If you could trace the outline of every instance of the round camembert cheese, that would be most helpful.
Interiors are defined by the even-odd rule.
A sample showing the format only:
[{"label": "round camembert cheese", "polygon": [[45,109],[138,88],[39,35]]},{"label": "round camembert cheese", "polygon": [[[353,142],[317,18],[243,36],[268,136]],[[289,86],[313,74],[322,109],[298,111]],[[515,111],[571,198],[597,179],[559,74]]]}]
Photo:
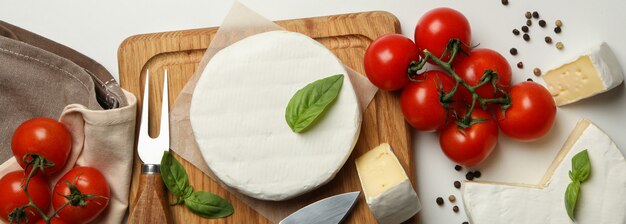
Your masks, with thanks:
[{"label": "round camembert cheese", "polygon": [[[190,111],[190,118],[193,131],[200,150],[209,167],[222,182],[246,195],[263,200],[286,200],[310,191],[330,181],[345,163],[358,139],[361,121],[361,113],[353,87],[341,62],[326,48],[314,40],[302,34],[284,31],[271,31],[247,37],[218,52],[207,65],[198,82],[193,94]],[[294,133],[287,124],[285,118],[285,110],[289,101],[296,91],[317,80],[336,74],[344,74],[344,82],[338,97],[312,126],[302,133]]]}]

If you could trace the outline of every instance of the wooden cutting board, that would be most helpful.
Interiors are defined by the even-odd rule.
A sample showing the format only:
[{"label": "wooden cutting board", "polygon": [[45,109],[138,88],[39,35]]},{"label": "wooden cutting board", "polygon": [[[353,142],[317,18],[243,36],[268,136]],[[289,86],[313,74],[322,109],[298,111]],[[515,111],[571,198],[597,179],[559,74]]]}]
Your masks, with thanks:
[{"label": "wooden cutting board", "polygon": [[[162,86],[164,68],[169,72],[170,105],[174,105],[174,99],[194,73],[205,50],[216,33],[217,28],[198,29],[138,35],[127,38],[121,45],[118,52],[120,82],[122,87],[139,97],[138,108],[141,112],[141,85],[145,80],[145,73],[148,68],[151,74],[151,88]],[[363,121],[360,137],[352,154],[342,169],[332,181],[314,192],[312,197],[305,199],[308,203],[329,196],[350,191],[360,191],[361,188],[354,161],[360,155],[383,142],[389,142],[414,185],[416,180],[409,133],[409,128],[403,118],[398,99],[398,93],[379,91],[363,115]],[[344,64],[364,75],[363,59],[366,48],[375,39],[383,34],[400,33],[399,22],[395,16],[386,12],[375,11],[358,13],[281,21],[275,22],[287,30],[303,33],[315,39],[326,46],[341,59]],[[204,219],[191,213],[183,206],[173,206],[171,210],[176,223],[271,223],[268,220],[239,200],[202,172],[176,155],[187,171],[194,189],[213,192],[231,201],[235,209],[234,215],[224,219]],[[361,193],[359,201],[345,223],[376,223]],[[130,202],[132,207],[136,195],[138,178],[140,170],[140,161],[135,152],[135,160]],[[157,117],[150,117],[151,127],[158,127]],[[156,100],[150,106],[160,109],[160,101]],[[157,90],[153,99],[161,99],[161,90]],[[413,218],[409,222],[415,223],[417,219]],[[174,200],[171,194],[169,200]]]}]

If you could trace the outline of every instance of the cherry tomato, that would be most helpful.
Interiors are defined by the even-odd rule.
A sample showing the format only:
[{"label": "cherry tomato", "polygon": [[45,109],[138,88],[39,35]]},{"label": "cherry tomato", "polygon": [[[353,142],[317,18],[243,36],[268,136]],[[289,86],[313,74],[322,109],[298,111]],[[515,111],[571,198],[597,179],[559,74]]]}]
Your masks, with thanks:
[{"label": "cherry tomato", "polygon": [[72,187],[78,190],[80,194],[87,195],[96,195],[97,197],[86,198],[74,201],[61,210],[57,214],[59,218],[69,223],[88,223],[95,219],[107,206],[110,198],[110,188],[105,178],[97,169],[89,167],[75,167],[58,180],[54,188],[55,193],[52,198],[53,207],[57,209],[65,204],[69,201],[65,196],[70,195],[73,197],[70,187],[67,183],[70,183]]},{"label": "cherry tomato", "polygon": [[26,168],[26,162],[23,161],[23,156],[30,153],[42,156],[48,161],[54,163],[53,167],[47,168],[44,172],[48,174],[56,173],[64,167],[68,158],[71,148],[72,143],[71,134],[63,124],[55,120],[48,118],[33,118],[22,123],[15,131],[13,135],[11,146],[13,154],[22,168]]},{"label": "cherry tomato", "polygon": [[[443,54],[450,39],[454,38],[458,39],[463,43],[464,49],[468,50],[466,45],[470,45],[471,37],[471,33],[470,24],[463,14],[453,9],[443,7],[433,9],[425,13],[418,22],[415,28],[414,39],[421,56],[423,56],[423,50],[427,50],[439,58]],[[442,58],[447,61],[449,57]]]},{"label": "cherry tomato", "polygon": [[[471,86],[474,86],[480,82],[485,70],[490,69],[497,73],[499,77],[498,86],[506,91],[508,91],[510,87],[512,74],[510,66],[508,62],[502,55],[495,51],[482,48],[484,49],[475,49],[471,51],[468,56],[460,57],[453,66],[454,71],[467,83]],[[476,89],[478,95],[483,98],[494,98],[494,89],[492,83],[488,83]],[[466,102],[471,102],[471,96],[465,87],[459,89],[460,92],[465,92],[465,96],[467,96]]]},{"label": "cherry tomato", "polygon": [[[55,217],[50,220],[50,224],[67,224],[66,222],[58,218]],[[40,220],[35,223],[37,224],[46,224],[46,222],[42,219],[40,219]]]},{"label": "cherry tomato", "polygon": [[501,130],[508,136],[513,139],[521,141],[531,141],[536,140],[546,135],[551,129],[555,121],[556,113],[556,106],[552,96],[546,88],[541,85],[531,81],[527,81],[514,85],[511,89],[510,93],[511,99],[511,105],[503,114],[500,108],[496,114],[496,117]]},{"label": "cherry tomato", "polygon": [[380,37],[370,44],[365,52],[364,63],[365,71],[368,78],[374,85],[383,90],[391,91],[400,89],[409,83],[408,70],[411,61],[419,61],[418,51],[413,41],[406,37],[399,34],[389,34]]},{"label": "cherry tomato", "polygon": [[417,81],[411,83],[404,88],[400,97],[401,108],[405,118],[410,125],[416,129],[422,131],[436,131],[443,127],[449,118],[449,113],[440,102],[439,93],[442,87],[445,92],[449,92],[455,85],[455,81],[448,75],[440,71],[431,70],[426,72],[420,76],[416,77]]},{"label": "cherry tomato", "polygon": [[498,137],[498,127],[496,122],[492,119],[490,114],[483,110],[475,108],[471,115],[472,119],[488,119],[484,121],[474,124],[467,128],[459,128],[456,123],[451,122],[441,131],[439,142],[444,154],[451,160],[461,165],[470,167],[478,164],[488,157],[494,149],[497,143]]},{"label": "cherry tomato", "polygon": [[[21,186],[26,183],[26,177],[23,170],[8,173],[0,179],[0,219],[9,224],[9,214],[17,208],[27,205],[29,201]],[[31,178],[27,188],[29,194],[33,200],[34,203],[41,209],[45,211],[49,208],[50,202],[50,192],[47,181],[43,175],[36,175]],[[27,221],[22,219],[19,223],[34,223],[41,218],[40,214],[32,207],[27,207],[24,211]],[[13,223],[18,223],[16,219]]]}]

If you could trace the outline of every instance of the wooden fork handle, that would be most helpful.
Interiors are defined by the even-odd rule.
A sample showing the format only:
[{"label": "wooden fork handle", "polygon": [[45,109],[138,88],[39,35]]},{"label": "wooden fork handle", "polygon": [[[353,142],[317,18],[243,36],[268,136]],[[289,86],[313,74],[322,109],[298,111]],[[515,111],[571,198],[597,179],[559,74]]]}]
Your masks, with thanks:
[{"label": "wooden fork handle", "polygon": [[138,196],[137,195],[135,205],[130,214],[129,223],[134,224],[169,224],[173,223],[169,207],[169,203],[165,186],[161,177],[158,165],[148,164],[144,164],[142,168],[142,173],[140,177]]}]

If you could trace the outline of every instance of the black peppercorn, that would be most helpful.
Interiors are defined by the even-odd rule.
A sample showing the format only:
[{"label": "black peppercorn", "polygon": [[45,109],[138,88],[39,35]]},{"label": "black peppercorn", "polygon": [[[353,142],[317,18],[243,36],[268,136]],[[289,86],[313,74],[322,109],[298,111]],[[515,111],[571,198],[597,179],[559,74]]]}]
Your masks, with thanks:
[{"label": "black peppercorn", "polygon": [[528,19],[530,19],[532,16],[531,12],[527,11],[525,14],[525,17]]},{"label": "black peppercorn", "polygon": [[536,19],[539,18],[539,13],[536,11],[535,10],[532,14],[532,17]]},{"label": "black peppercorn", "polygon": [[474,175],[475,178],[480,178],[482,174],[481,173],[480,171],[474,171],[473,175]]},{"label": "black peppercorn", "polygon": [[470,224],[466,221],[461,224]]},{"label": "black peppercorn", "polygon": [[460,189],[461,185],[460,181],[455,181],[454,183],[454,187],[458,189]]},{"label": "black peppercorn", "polygon": [[513,55],[517,55],[518,52],[516,48],[511,48],[510,50],[510,54]]},{"label": "black peppercorn", "polygon": [[526,26],[522,26],[521,28],[524,33],[525,33],[529,32],[529,28]]},{"label": "black peppercorn", "polygon": [[441,206],[442,204],[443,206],[444,201],[442,197],[438,197],[436,200],[436,203]]},{"label": "black peppercorn", "polygon": [[471,181],[472,180],[474,179],[474,176],[473,171],[472,173],[471,171],[466,174],[466,179]]},{"label": "black peppercorn", "polygon": [[453,208],[453,210],[456,214],[459,210],[458,205],[457,207],[456,204]]},{"label": "black peppercorn", "polygon": [[517,67],[520,69],[524,68],[523,67],[523,61],[522,63],[521,61],[517,63]]},{"label": "black peppercorn", "polygon": [[525,41],[529,41],[530,40],[530,36],[528,34],[524,34],[523,37],[523,38]]},{"label": "black peppercorn", "polygon": [[545,42],[549,44],[553,43],[552,42],[552,38],[550,36],[546,36],[545,38]]},{"label": "black peppercorn", "polygon": [[554,32],[558,34],[559,33],[561,33],[561,27],[558,27],[558,26],[554,28]]},{"label": "black peppercorn", "polygon": [[526,22],[527,27],[528,26],[531,26],[532,24],[532,22],[529,18]]},{"label": "black peppercorn", "polygon": [[513,31],[512,31],[515,36],[516,34],[516,36],[520,34],[520,31],[517,29],[513,29]]},{"label": "black peppercorn", "polygon": [[502,0],[501,3],[506,6],[507,5],[509,4],[509,1],[507,0]]},{"label": "black peppercorn", "polygon": [[529,78],[525,81],[533,82],[533,79],[531,78]]},{"label": "black peppercorn", "polygon": [[540,27],[545,27],[546,25],[546,21],[544,20],[540,20],[538,23]]},{"label": "black peppercorn", "polygon": [[458,165],[455,165],[455,170],[458,171],[462,170],[462,166]]}]

